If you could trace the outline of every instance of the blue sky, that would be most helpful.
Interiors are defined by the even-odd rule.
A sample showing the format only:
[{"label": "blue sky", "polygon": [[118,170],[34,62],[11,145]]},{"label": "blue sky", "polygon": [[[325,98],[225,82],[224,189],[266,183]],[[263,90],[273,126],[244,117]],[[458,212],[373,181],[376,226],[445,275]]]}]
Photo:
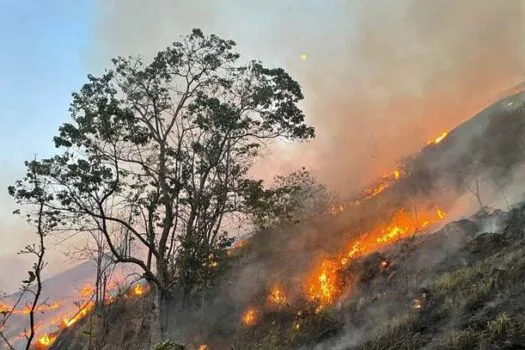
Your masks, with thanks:
[{"label": "blue sky", "polygon": [[23,268],[24,260],[15,253],[34,238],[31,228],[23,224],[20,219],[11,214],[14,203],[7,193],[7,186],[24,174],[23,162],[33,157],[35,153],[40,157],[49,156],[53,151],[52,137],[56,134],[58,126],[69,118],[67,111],[72,92],[78,89],[84,81],[87,72],[84,59],[86,51],[91,42],[93,11],[90,1],[49,0],[44,1],[24,0],[0,0],[1,7],[0,16],[0,161],[0,261],[0,290],[13,290],[17,286],[19,278],[3,273],[6,266],[13,266],[15,270]]},{"label": "blue sky", "polygon": [[82,58],[91,39],[92,6],[89,5],[90,1],[75,1],[61,0],[43,1],[21,0],[2,0],[4,10],[0,11],[0,42],[2,46],[0,54],[0,103],[1,107],[0,124],[0,165],[4,169],[8,168],[15,172],[22,168],[21,163],[36,152],[43,156],[51,151],[53,146],[50,141],[57,128],[67,117],[67,110],[72,92],[80,87],[85,78],[86,69]]}]

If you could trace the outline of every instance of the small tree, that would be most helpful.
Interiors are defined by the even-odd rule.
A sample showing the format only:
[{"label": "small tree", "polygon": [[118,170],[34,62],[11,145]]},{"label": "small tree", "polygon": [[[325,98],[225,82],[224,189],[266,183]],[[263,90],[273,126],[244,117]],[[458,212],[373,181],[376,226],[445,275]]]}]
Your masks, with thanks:
[{"label": "small tree", "polygon": [[[18,253],[33,255],[36,259],[28,273],[28,278],[22,282],[23,286],[21,287],[17,301],[11,309],[1,311],[2,317],[0,320],[0,337],[5,343],[8,348],[13,349],[12,345],[2,332],[2,330],[13,313],[15,308],[19,305],[26,295],[31,295],[24,304],[28,312],[29,324],[29,328],[26,332],[26,340],[25,349],[30,349],[36,334],[36,321],[35,317],[40,306],[45,304],[41,301],[43,287],[42,280],[42,272],[46,264],[44,258],[46,250],[45,245],[45,238],[48,232],[54,229],[58,223],[53,216],[47,211],[46,202],[50,200],[49,189],[49,183],[45,178],[41,177],[38,167],[38,163],[36,160],[28,164],[28,172],[26,178],[26,188],[19,192],[17,199],[18,204],[30,204],[30,209],[25,215],[28,223],[35,226],[38,237],[38,243],[28,245]],[[13,213],[22,214],[19,209]]]},{"label": "small tree", "polygon": [[[152,335],[155,340],[166,337],[168,305],[175,291],[181,291],[183,301],[189,298],[206,266],[205,261],[232,242],[224,228],[230,214],[251,212],[249,195],[260,189],[260,183],[246,175],[259,155],[259,148],[271,139],[307,140],[314,136],[314,129],[304,124],[304,116],[297,104],[303,97],[300,86],[283,69],[268,69],[255,60],[246,65],[237,64],[239,55],[233,51],[235,43],[212,35],[206,36],[196,28],[191,34],[162,51],[148,64],[137,58],[117,58],[113,60],[114,67],[99,77],[88,75],[89,82],[74,94],[70,110],[72,121],[63,125],[54,141],[62,153],[40,162],[27,163],[28,167],[37,169],[39,175],[53,183],[54,192],[45,203],[47,216],[62,223],[69,229],[82,231],[99,230],[103,235],[115,262],[136,264],[153,286],[156,299],[155,315],[160,333]],[[28,181],[27,176],[9,189],[12,196],[36,202],[37,198],[27,191]],[[117,242],[122,239],[122,230],[143,249],[133,253],[117,249]]]}]

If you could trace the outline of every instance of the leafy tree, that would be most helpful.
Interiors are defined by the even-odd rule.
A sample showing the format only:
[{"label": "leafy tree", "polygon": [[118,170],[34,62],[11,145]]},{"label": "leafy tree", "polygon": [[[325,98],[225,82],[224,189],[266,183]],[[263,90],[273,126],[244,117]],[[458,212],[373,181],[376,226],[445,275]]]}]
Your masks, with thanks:
[{"label": "leafy tree", "polygon": [[[247,176],[248,171],[258,157],[261,146],[273,139],[306,140],[314,137],[314,129],[304,123],[304,115],[297,104],[303,97],[300,86],[282,69],[268,69],[256,60],[242,66],[238,62],[239,54],[234,51],[235,43],[212,35],[206,37],[200,29],[194,29],[190,34],[157,54],[150,64],[145,64],[141,58],[115,58],[112,67],[98,77],[88,75],[88,81],[79,92],[74,93],[70,111],[72,120],[62,125],[53,143],[62,151],[54,157],[26,165],[52,184],[54,191],[46,203],[46,214],[64,228],[86,232],[100,230],[116,262],[134,264],[141,268],[152,285],[156,300],[155,315],[160,333],[152,338],[165,337],[168,320],[167,305],[179,291],[185,300],[190,297],[202,269],[209,268],[205,261],[232,243],[225,229],[228,219],[235,214],[253,212],[253,193],[261,189],[260,182]],[[30,177],[25,177],[9,188],[10,194],[16,198],[35,203],[39,200],[28,188]],[[135,249],[127,249],[130,240],[134,241]]]},{"label": "leafy tree", "polygon": [[324,186],[320,184],[317,180],[317,179],[304,167],[285,176],[276,176],[272,187],[265,189],[262,181],[258,181],[258,187],[250,193],[248,200],[253,211],[252,216],[255,224],[259,229],[263,229],[280,224],[284,222],[297,222],[306,215],[318,214],[323,211],[325,211],[333,197]]}]

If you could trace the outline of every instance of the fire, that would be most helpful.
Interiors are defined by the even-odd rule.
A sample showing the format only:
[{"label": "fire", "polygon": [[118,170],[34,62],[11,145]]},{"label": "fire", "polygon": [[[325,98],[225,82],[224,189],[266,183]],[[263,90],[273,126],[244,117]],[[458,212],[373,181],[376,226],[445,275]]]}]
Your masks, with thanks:
[{"label": "fire", "polygon": [[247,326],[252,326],[256,324],[257,318],[257,313],[256,309],[252,308],[247,309],[245,312],[242,316],[242,323]]},{"label": "fire", "polygon": [[360,196],[360,198],[369,199],[374,197],[381,193],[388,188],[398,180],[399,180],[402,175],[402,171],[397,168],[392,171],[382,176],[380,182],[365,190]]},{"label": "fire", "polygon": [[56,336],[52,336],[47,334],[38,338],[38,344],[48,347],[53,344],[56,339]]},{"label": "fire", "polygon": [[143,286],[141,285],[143,284],[136,284],[133,288],[133,294],[137,296],[141,296],[144,295],[145,291]]},{"label": "fire", "polygon": [[329,206],[328,211],[330,214],[335,215],[344,212],[345,208],[346,207],[342,204],[335,205],[337,204],[333,204]]},{"label": "fire", "polygon": [[286,301],[287,300],[285,295],[279,286],[274,286],[271,291],[268,297],[268,300],[270,304],[279,305],[283,305]]},{"label": "fire", "polygon": [[[324,258],[321,262],[312,272],[306,280],[306,289],[307,295],[310,300],[319,302],[322,305],[330,304],[338,298],[342,293],[346,282],[342,280],[341,275],[342,269],[356,259],[379,250],[384,247],[415,234],[420,229],[436,223],[445,218],[445,214],[440,208],[434,211],[419,213],[416,215],[409,215],[405,210],[397,211],[388,225],[380,225],[373,230],[368,234],[361,235],[361,237],[350,244],[348,250],[343,252],[334,258]],[[380,267],[384,268],[388,267],[388,262],[384,261]]]},{"label": "fire", "polygon": [[3,303],[0,303],[0,312],[6,312],[12,308],[8,305]]},{"label": "fire", "polygon": [[85,286],[81,288],[80,292],[80,296],[83,297],[88,297],[92,296],[95,292],[95,289],[90,284],[86,284]]},{"label": "fire", "polygon": [[319,267],[314,272],[309,279],[307,283],[308,284],[307,291],[308,296],[311,300],[315,300],[322,304],[329,304],[338,296],[340,289],[338,288],[339,284],[339,275],[338,273],[341,266],[335,259],[331,259],[325,258]]},{"label": "fire", "polygon": [[70,318],[68,317],[64,317],[63,320],[63,324],[66,328],[71,326],[77,322],[85,317],[95,304],[93,302],[89,302],[87,305],[80,309],[80,310],[77,314]]},{"label": "fire", "polygon": [[209,350],[209,347],[205,344],[203,344],[199,346],[198,350]]},{"label": "fire", "polygon": [[365,194],[366,198],[370,198],[374,197],[382,192],[387,188],[389,187],[389,184],[385,182],[381,182],[381,183],[374,187],[370,189],[366,190],[364,194]]},{"label": "fire", "polygon": [[442,141],[448,136],[448,132],[443,132],[443,133],[439,135],[439,136],[432,140],[428,141],[427,145],[428,144],[438,144]]}]

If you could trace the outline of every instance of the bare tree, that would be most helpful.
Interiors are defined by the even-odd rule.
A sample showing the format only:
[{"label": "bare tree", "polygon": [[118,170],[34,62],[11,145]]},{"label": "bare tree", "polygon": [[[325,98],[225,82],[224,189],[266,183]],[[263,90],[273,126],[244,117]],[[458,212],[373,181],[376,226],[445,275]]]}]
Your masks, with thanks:
[{"label": "bare tree", "polygon": [[482,212],[486,211],[481,198],[480,182],[481,182],[479,173],[476,173],[473,177],[473,178],[471,183],[466,185],[467,190],[473,194],[473,195],[476,199],[479,205],[481,213]]}]

